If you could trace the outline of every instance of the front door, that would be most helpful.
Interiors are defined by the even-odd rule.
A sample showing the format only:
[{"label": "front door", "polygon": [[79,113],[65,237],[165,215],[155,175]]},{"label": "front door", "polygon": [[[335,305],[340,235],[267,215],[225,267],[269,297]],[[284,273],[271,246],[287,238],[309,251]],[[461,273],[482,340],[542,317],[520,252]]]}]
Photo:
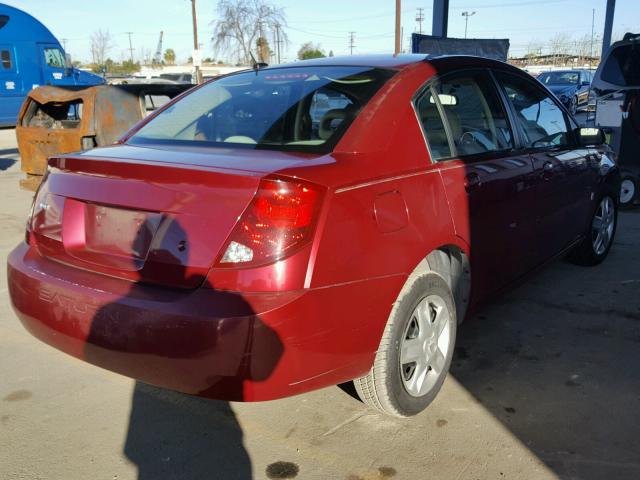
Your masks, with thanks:
[{"label": "front door", "polygon": [[535,205],[537,244],[539,262],[547,260],[561,251],[584,233],[591,211],[592,203],[590,198],[594,172],[589,149],[577,149],[571,121],[552,95],[548,93],[531,79],[496,71],[496,77],[504,89],[513,109],[523,149],[531,155],[534,169],[536,188]]},{"label": "front door", "polygon": [[66,62],[64,53],[58,45],[54,44],[38,44],[40,55],[41,64],[43,76],[43,84],[55,86],[67,85],[71,85],[75,84],[74,76],[69,74],[70,70],[66,68]]}]

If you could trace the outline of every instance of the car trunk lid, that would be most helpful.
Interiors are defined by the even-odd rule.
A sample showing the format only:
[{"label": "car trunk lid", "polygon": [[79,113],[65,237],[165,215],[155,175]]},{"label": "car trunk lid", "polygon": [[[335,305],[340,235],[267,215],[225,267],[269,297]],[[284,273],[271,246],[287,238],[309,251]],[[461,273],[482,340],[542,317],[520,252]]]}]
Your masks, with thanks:
[{"label": "car trunk lid", "polygon": [[139,159],[93,156],[89,153],[79,156],[53,158],[49,160],[49,170],[36,199],[31,223],[32,241],[43,256],[74,266],[129,280],[185,288],[194,288],[201,284],[217,258],[237,220],[254,196],[261,178],[268,170],[264,164],[262,172],[250,167],[258,161],[250,155],[245,162],[234,153],[236,169],[229,168],[229,156],[208,155],[207,165],[180,164]]}]

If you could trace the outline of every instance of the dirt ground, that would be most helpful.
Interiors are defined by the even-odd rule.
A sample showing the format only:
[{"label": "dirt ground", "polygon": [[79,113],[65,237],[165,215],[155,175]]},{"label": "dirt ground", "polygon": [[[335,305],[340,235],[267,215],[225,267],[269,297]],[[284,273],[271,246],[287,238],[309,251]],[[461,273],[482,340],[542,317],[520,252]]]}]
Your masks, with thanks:
[{"label": "dirt ground", "polygon": [[[397,420],[378,415],[337,387],[273,402],[246,404],[208,401],[158,389],[80,362],[41,343],[25,331],[10,308],[4,271],[0,277],[0,479],[126,480],[287,478],[356,480],[391,479],[640,479],[640,260],[640,212],[620,215],[617,239],[608,260],[597,268],[580,268],[558,260],[522,285],[489,305],[461,327],[452,370],[440,394],[430,409],[410,420]],[[32,195],[17,188],[21,177],[13,129],[0,130],[0,268],[5,269],[7,253],[23,238],[24,223]]]}]

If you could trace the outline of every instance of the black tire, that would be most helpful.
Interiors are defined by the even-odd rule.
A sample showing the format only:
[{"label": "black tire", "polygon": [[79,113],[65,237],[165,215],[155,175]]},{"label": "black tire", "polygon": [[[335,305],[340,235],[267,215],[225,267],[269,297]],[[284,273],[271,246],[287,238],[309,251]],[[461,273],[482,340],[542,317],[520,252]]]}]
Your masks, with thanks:
[{"label": "black tire", "polygon": [[619,205],[620,209],[628,209],[633,208],[635,200],[638,198],[638,184],[637,179],[630,175],[625,175],[621,180],[621,188]]},{"label": "black tire", "polygon": [[[449,369],[454,349],[457,323],[455,303],[447,282],[438,274],[426,269],[412,273],[407,281],[393,307],[372,367],[368,374],[353,381],[359,396],[364,403],[386,414],[398,417],[409,417],[417,414],[426,408],[435,398],[445,379]],[[443,326],[441,332],[447,329],[446,338],[441,337],[448,348],[443,353],[438,345],[440,373],[430,366],[425,370],[424,381],[419,384],[430,385],[428,391],[421,395],[410,394],[406,386],[407,364],[401,365],[400,357],[401,347],[407,338],[409,342],[414,338],[408,336],[409,329],[417,319],[416,309],[419,305],[427,307],[423,310],[429,319],[432,312],[428,299],[438,299],[439,306],[437,311],[448,315],[437,321]],[[429,353],[420,361],[426,364],[431,360],[427,358]],[[414,367],[414,374],[417,375],[418,369]],[[434,313],[434,318],[440,313]],[[431,332],[436,332],[435,326]],[[441,309],[446,308],[447,312]]]},{"label": "black tire", "polygon": [[[593,215],[583,239],[568,256],[569,261],[576,264],[586,266],[593,266],[602,262],[607,256],[613,244],[617,227],[617,223],[618,205],[613,195],[604,194],[597,203]],[[601,250],[597,250],[597,231],[594,224],[596,217],[602,216],[602,206],[604,201],[608,201],[613,209],[612,216],[613,223],[611,231],[607,235],[608,238],[606,246]]]},{"label": "black tire", "polygon": [[578,110],[578,100],[577,96],[573,96],[570,102],[569,109],[570,113],[575,116]]}]

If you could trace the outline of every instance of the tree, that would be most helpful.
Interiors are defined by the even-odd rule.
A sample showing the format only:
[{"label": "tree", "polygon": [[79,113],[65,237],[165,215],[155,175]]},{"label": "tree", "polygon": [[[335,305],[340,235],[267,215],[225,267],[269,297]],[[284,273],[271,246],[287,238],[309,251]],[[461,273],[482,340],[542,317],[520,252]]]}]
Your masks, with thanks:
[{"label": "tree", "polygon": [[269,46],[268,40],[263,37],[259,37],[256,42],[257,54],[257,58],[258,62],[268,63],[272,52]]},{"label": "tree", "polygon": [[171,65],[175,64],[176,56],[175,52],[173,49],[169,48],[165,50],[163,57],[166,63],[170,65]]},{"label": "tree", "polygon": [[108,30],[104,31],[100,29],[91,35],[91,51],[93,63],[101,66],[105,64],[109,51],[113,48],[111,35]]},{"label": "tree", "polygon": [[537,40],[533,40],[528,43],[527,50],[527,52],[525,56],[529,59],[533,59],[541,55],[542,54],[543,44]]},{"label": "tree", "polygon": [[322,58],[326,56],[323,50],[321,49],[319,44],[314,45],[312,42],[307,42],[301,46],[298,52],[298,59],[303,60],[311,59],[316,58]]},{"label": "tree", "polygon": [[239,63],[249,64],[251,60],[251,50],[255,45],[258,50],[256,57],[261,57],[257,42],[258,38],[271,38],[277,35],[281,42],[288,42],[286,34],[281,28],[287,25],[283,9],[276,7],[264,0],[219,0],[217,8],[219,20],[215,21],[212,40],[216,53],[223,52],[239,59]]},{"label": "tree", "polygon": [[568,34],[563,32],[561,32],[554,35],[549,41],[550,53],[553,57],[553,64],[555,65],[557,58],[566,55],[570,48],[570,38]]},{"label": "tree", "polygon": [[329,57],[333,57],[334,55],[333,50],[330,50],[328,55]]}]

